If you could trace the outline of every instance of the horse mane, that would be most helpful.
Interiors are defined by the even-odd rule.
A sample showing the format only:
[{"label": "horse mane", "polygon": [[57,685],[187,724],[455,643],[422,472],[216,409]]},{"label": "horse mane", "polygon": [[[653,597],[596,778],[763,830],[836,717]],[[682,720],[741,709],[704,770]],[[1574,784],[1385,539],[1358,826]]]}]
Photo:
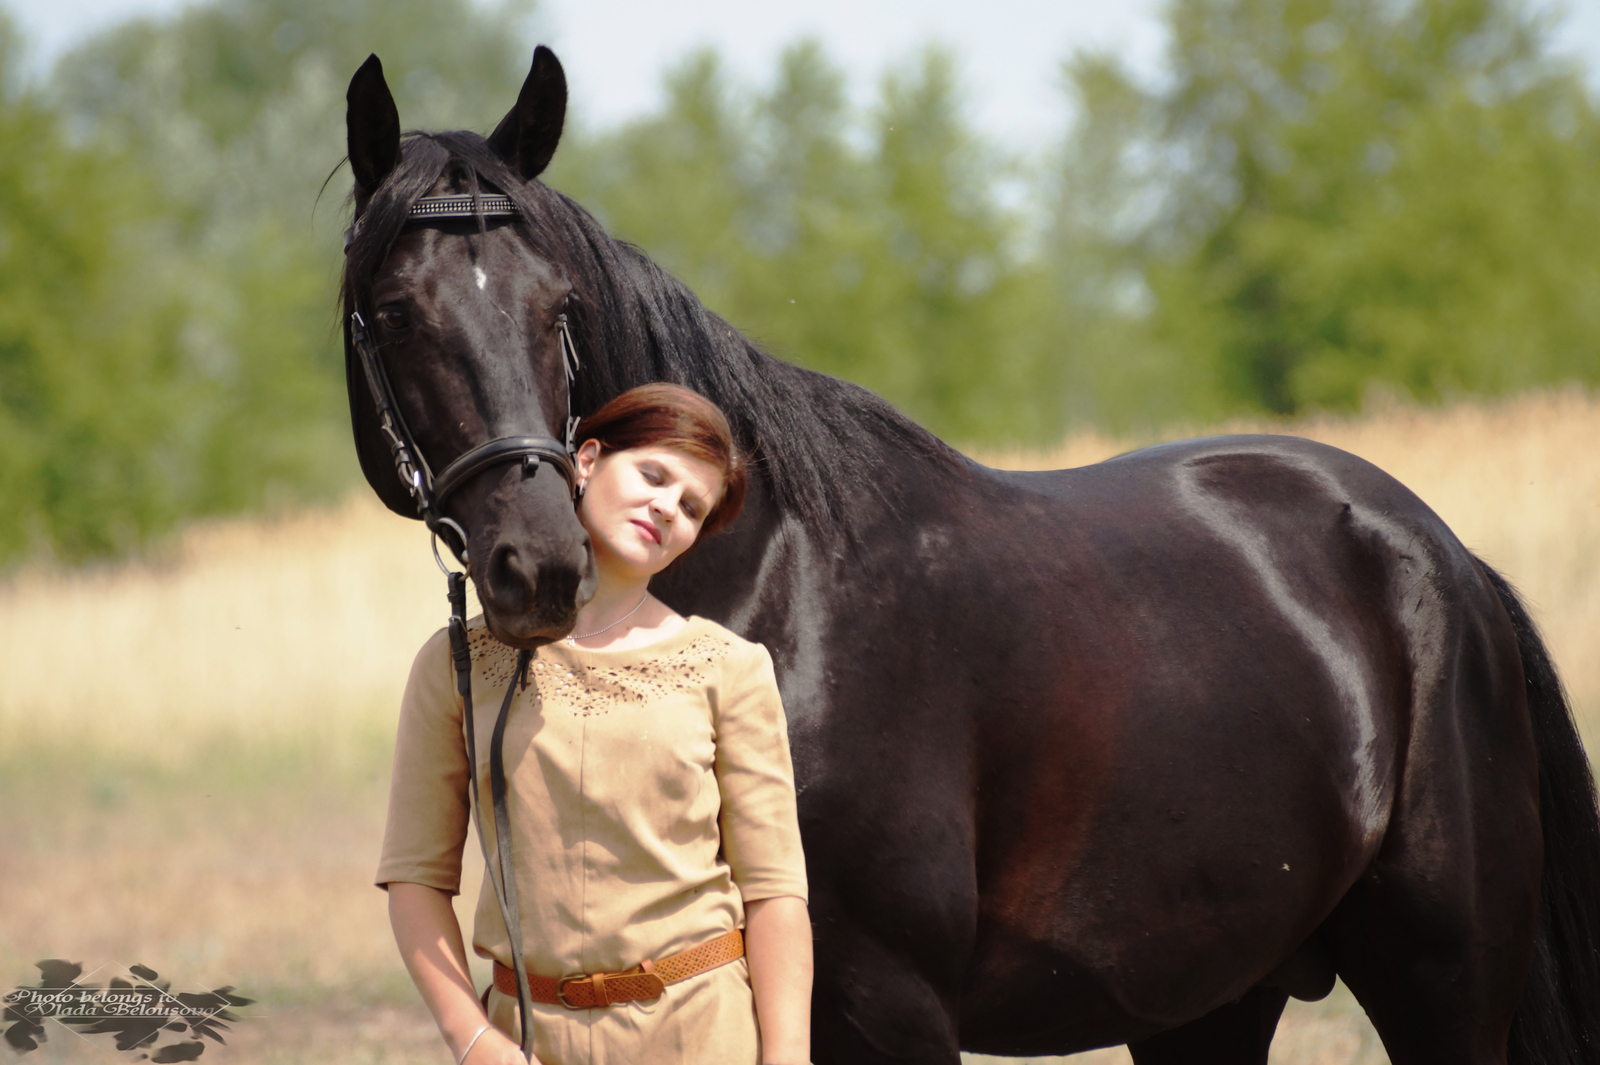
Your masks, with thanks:
[{"label": "horse mane", "polygon": [[523,182],[478,134],[458,132],[407,134],[399,163],[367,203],[347,255],[341,290],[346,319],[372,284],[416,200],[430,191],[448,168],[457,172],[473,192],[507,194],[522,212],[516,225],[538,255],[565,268],[575,296],[568,310],[582,364],[573,395],[578,412],[586,415],[627,389],[653,381],[670,381],[695,389],[722,407],[754,468],[769,482],[777,508],[815,532],[842,531],[852,538],[858,509],[846,505],[852,488],[866,488],[892,509],[897,503],[889,462],[899,457],[922,458],[952,469],[963,462],[957,453],[866,388],[784,362],[762,351],[638,248],[608,235],[598,221],[572,199],[536,180]]}]

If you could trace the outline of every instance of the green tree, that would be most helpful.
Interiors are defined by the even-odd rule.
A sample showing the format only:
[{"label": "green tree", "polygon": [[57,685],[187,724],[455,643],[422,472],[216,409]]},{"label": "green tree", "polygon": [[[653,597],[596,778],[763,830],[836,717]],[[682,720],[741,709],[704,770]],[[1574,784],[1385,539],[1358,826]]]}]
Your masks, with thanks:
[{"label": "green tree", "polygon": [[143,241],[161,239],[160,227],[144,222],[162,211],[158,189],[125,154],[73,147],[60,134],[55,117],[16,77],[20,49],[11,25],[0,11],[0,81],[10,88],[0,99],[0,455],[0,558],[46,555],[75,560],[125,549],[169,525],[185,507],[183,486],[171,476],[180,445],[170,421],[193,397],[174,368],[173,359],[182,318],[177,305],[143,269]]},{"label": "green tree", "polygon": [[997,178],[1008,176],[1011,168],[964,123],[952,56],[930,49],[912,66],[887,76],[875,122],[877,148],[871,167],[882,188],[873,284],[873,355],[887,395],[903,395],[907,411],[942,434],[961,440],[1037,440],[1060,434],[1059,420],[1028,417],[1037,400],[1052,391],[1019,339],[1028,337],[1035,323],[1015,315],[1024,302],[1031,271],[1013,247],[1021,220],[996,203]]},{"label": "green tree", "polygon": [[1375,384],[1428,400],[1467,391],[1492,393],[1569,380],[1600,381],[1600,305],[1592,297],[1600,270],[1590,250],[1600,238],[1600,126],[1577,71],[1549,56],[1538,23],[1517,4],[1500,0],[1181,0],[1171,8],[1173,77],[1168,89],[1148,93],[1105,58],[1079,58],[1069,70],[1086,112],[1068,155],[1056,257],[1081,256],[1104,292],[1138,291],[1112,350],[1143,352],[1128,374],[1104,361],[1095,370],[1106,393],[1123,392],[1122,412],[1140,407],[1139,388],[1171,367],[1154,405],[1206,417],[1248,409],[1285,413],[1311,407],[1350,409]]}]

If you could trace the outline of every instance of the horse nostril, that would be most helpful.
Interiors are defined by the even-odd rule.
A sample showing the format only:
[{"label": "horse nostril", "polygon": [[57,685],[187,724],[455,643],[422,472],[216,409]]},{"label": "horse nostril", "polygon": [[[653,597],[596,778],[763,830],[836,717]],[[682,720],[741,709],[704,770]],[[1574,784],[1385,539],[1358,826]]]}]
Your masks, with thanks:
[{"label": "horse nostril", "polygon": [[515,613],[527,612],[533,604],[536,580],[534,574],[522,566],[521,557],[515,547],[509,544],[501,544],[491,552],[486,574],[488,589],[499,610]]}]

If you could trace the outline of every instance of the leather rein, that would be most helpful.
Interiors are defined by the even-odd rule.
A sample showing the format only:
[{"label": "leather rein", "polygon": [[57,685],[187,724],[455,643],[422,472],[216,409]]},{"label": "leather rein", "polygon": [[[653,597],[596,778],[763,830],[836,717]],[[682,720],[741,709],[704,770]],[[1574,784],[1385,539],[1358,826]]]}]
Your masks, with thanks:
[{"label": "leather rein", "polygon": [[[468,564],[467,534],[458,523],[440,513],[443,502],[471,476],[493,466],[519,461],[530,474],[544,461],[558,469],[576,500],[576,475],[572,457],[577,419],[572,412],[572,390],[580,365],[566,314],[558,315],[557,325],[567,386],[567,416],[564,442],[541,436],[501,436],[470,448],[435,476],[405,422],[380,355],[358,306],[349,316],[350,340],[360,360],[398,476],[433,535],[433,558],[447,577],[450,612],[448,631],[457,690],[462,700],[471,803],[486,866],[510,940],[520,1019],[522,1052],[531,1060],[533,1043],[530,987],[526,970],[508,812],[503,743],[509,711],[518,688],[526,686],[532,651],[520,650],[492,734],[489,755],[493,818],[498,862],[491,860],[478,785],[477,754],[471,675],[471,655],[466,622],[466,573],[447,568],[436,550],[440,527],[452,529],[461,544],[459,552],[447,536],[446,545],[464,566]],[[492,195],[439,195],[419,198],[408,210],[407,224],[445,218],[521,216],[509,196]],[[359,217],[345,235],[345,252],[361,227]]]}]

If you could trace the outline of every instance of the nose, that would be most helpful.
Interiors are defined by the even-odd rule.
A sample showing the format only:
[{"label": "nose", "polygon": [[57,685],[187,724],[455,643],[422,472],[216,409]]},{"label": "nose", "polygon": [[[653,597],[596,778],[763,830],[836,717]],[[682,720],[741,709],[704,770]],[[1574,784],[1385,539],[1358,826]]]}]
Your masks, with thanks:
[{"label": "nose", "polygon": [[590,541],[575,513],[565,482],[554,467],[542,462],[537,476],[529,477],[508,464],[501,469],[499,481],[484,499],[468,493],[461,496],[462,522],[472,533],[470,570],[490,629],[497,639],[516,647],[533,647],[568,633],[579,609],[592,596],[597,578]]},{"label": "nose", "polygon": [[478,586],[485,614],[498,638],[522,647],[524,639],[546,639],[561,635],[570,629],[577,610],[593,593],[593,566],[587,537],[577,547],[574,557],[535,561],[536,556],[503,542],[490,550]]}]

